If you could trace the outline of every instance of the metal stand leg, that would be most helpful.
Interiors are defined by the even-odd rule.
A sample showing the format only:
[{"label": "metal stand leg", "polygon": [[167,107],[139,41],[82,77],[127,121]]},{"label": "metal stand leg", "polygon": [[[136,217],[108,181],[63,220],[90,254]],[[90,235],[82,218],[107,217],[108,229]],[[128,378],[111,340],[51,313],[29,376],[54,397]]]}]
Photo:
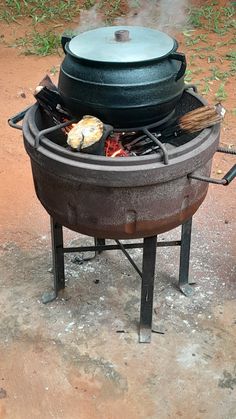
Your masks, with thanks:
[{"label": "metal stand leg", "polygon": [[140,330],[139,343],[151,343],[152,323],[153,297],[155,270],[156,254],[157,236],[153,236],[144,239],[143,259],[142,276],[141,302],[140,321]]},{"label": "metal stand leg", "polygon": [[[105,239],[101,238],[94,238],[95,244],[95,246],[104,245],[105,247],[106,241],[105,243]],[[102,250],[98,250],[100,251],[96,251],[96,254],[98,254],[102,253]]]},{"label": "metal stand leg", "polygon": [[191,217],[188,221],[183,224],[182,223],[181,245],[180,255],[179,278],[179,287],[183,294],[187,296],[191,295],[192,291],[189,281],[189,263],[190,253],[191,237],[192,219]]},{"label": "metal stand leg", "polygon": [[49,293],[44,293],[42,299],[43,303],[47,303],[53,301],[57,296],[59,291],[65,288],[65,281],[64,264],[63,241],[63,235],[62,226],[55,222],[51,216],[51,230],[52,252],[53,265],[54,285],[54,291]]}]

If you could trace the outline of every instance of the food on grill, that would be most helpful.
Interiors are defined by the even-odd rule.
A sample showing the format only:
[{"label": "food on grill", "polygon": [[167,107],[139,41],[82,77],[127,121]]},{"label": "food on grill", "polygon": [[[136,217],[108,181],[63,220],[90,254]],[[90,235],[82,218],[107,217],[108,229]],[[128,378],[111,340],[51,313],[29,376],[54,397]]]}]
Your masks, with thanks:
[{"label": "food on grill", "polygon": [[92,116],[86,115],[78,123],[74,124],[72,129],[68,133],[67,142],[69,146],[73,149],[77,150],[81,150],[91,146],[102,138],[103,134],[103,123],[97,118]]}]

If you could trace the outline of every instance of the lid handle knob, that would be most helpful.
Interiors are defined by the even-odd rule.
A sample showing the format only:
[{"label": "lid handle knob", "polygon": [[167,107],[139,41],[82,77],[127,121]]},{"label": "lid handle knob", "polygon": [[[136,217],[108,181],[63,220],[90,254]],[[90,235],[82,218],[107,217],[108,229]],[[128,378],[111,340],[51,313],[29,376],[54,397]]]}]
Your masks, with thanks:
[{"label": "lid handle knob", "polygon": [[131,37],[130,39],[130,34],[129,30],[119,30],[115,31],[115,40],[118,42],[125,42],[130,41]]}]

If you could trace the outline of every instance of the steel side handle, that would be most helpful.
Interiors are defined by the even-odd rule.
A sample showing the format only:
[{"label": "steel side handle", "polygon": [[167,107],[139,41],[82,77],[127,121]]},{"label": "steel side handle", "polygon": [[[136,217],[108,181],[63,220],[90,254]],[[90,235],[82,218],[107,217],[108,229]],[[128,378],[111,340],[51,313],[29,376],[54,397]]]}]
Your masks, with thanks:
[{"label": "steel side handle", "polygon": [[19,125],[18,122],[20,122],[24,117],[27,112],[32,106],[31,104],[30,106],[29,106],[21,111],[15,115],[9,118],[8,120],[8,124],[13,128],[17,129],[22,130],[22,125]]},{"label": "steel side handle", "polygon": [[209,183],[217,184],[225,186],[229,185],[231,182],[236,176],[236,164],[234,164],[230,170],[226,173],[222,179],[217,179],[209,177],[198,175],[190,174],[189,173],[188,178],[197,180]]}]

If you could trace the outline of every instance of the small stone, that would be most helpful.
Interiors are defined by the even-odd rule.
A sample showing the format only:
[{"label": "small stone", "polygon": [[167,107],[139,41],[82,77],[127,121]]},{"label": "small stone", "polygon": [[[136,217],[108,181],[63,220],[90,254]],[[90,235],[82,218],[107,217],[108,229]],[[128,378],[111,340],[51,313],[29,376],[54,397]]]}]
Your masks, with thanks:
[{"label": "small stone", "polygon": [[99,279],[98,279],[94,280],[94,282],[95,284],[99,284],[100,280],[99,282]]},{"label": "small stone", "polygon": [[83,257],[77,256],[76,256],[72,258],[71,262],[75,264],[82,265],[84,262]]},{"label": "small stone", "polygon": [[50,291],[52,292],[45,292],[42,296],[41,300],[43,304],[46,304],[55,300],[56,299],[56,295],[55,291]]},{"label": "small stone", "polygon": [[17,96],[22,98],[26,98],[26,95],[24,91],[19,91],[17,95]]},{"label": "small stone", "polygon": [[222,170],[219,169],[219,171],[218,169],[216,173],[218,174],[222,174]]},{"label": "small stone", "polygon": [[1,388],[0,389],[0,399],[6,398],[7,397],[7,393],[5,389]]}]

